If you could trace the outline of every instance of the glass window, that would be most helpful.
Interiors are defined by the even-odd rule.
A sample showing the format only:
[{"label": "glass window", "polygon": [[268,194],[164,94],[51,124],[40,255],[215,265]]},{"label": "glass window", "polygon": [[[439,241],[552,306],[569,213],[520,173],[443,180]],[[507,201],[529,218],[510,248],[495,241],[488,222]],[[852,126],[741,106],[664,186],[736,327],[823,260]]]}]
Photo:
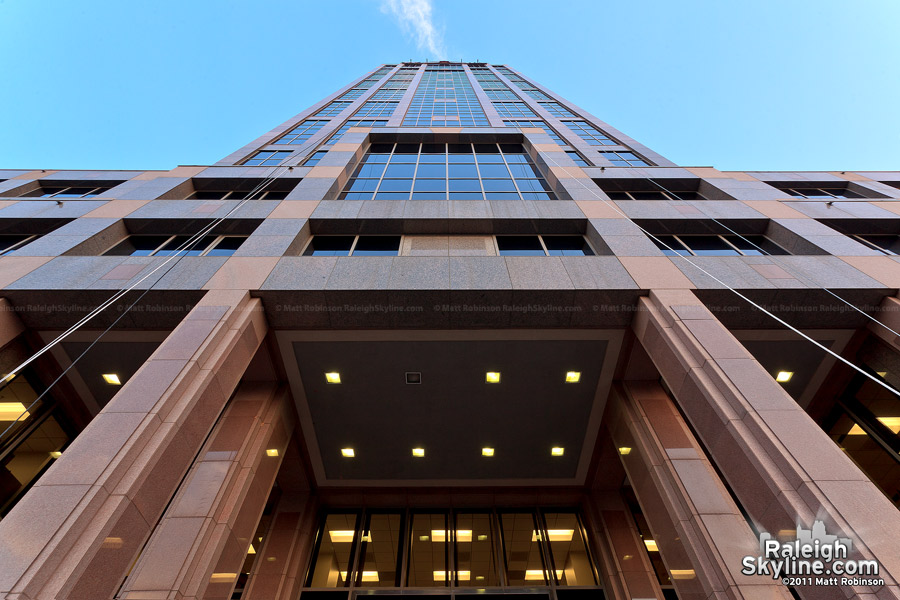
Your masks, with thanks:
[{"label": "glass window", "polygon": [[[69,442],[70,438],[60,425],[54,415],[49,415],[18,443],[17,447],[0,461],[0,515],[5,515],[16,501],[51,464]],[[9,421],[3,421],[5,412],[0,412],[0,431],[5,430],[16,417],[12,417]],[[8,413],[16,413],[19,411],[13,410]],[[23,420],[28,417],[18,417]]]},{"label": "glass window", "polygon": [[310,572],[308,583],[309,587],[330,588],[343,587],[347,585],[353,549],[357,540],[358,514],[338,514],[332,513],[327,516],[324,526],[320,532],[315,555],[315,563]]},{"label": "glass window", "polygon": [[290,151],[260,151],[244,163],[245,165],[252,166],[277,166],[293,152]]},{"label": "glass window", "polygon": [[292,129],[286,134],[274,141],[273,144],[303,144],[313,135],[325,126],[330,121],[324,120],[305,120]]},{"label": "glass window", "polygon": [[398,566],[402,515],[398,513],[375,513],[367,515],[367,521],[362,538],[362,544],[360,556],[360,566],[356,573],[356,584],[368,587],[396,587],[399,582]]},{"label": "glass window", "polygon": [[721,236],[709,235],[687,235],[678,237],[691,251],[694,255],[701,256],[736,256],[740,254],[736,249],[725,241]]},{"label": "glass window", "polygon": [[587,122],[580,120],[574,121],[566,121],[563,123],[577,135],[590,145],[616,145],[617,142]]},{"label": "glass window", "polygon": [[[656,239],[651,238],[660,250],[668,256],[680,255],[711,256],[735,256],[788,255],[788,252],[764,236],[760,235],[726,235],[656,235]],[[666,244],[672,249],[666,248]]]},{"label": "glass window", "polygon": [[352,101],[333,101],[314,115],[315,117],[328,116],[335,116],[351,105]]},{"label": "glass window", "polygon": [[311,239],[302,256],[349,256],[355,237],[353,236],[329,236],[315,236]]},{"label": "glass window", "polygon": [[631,167],[650,166],[647,162],[640,158],[632,152],[618,152],[607,151],[598,153],[604,158],[610,161],[615,166]]},{"label": "glass window", "polygon": [[499,254],[502,256],[546,256],[538,236],[505,236],[496,236]]},{"label": "glass window", "polygon": [[246,236],[221,236],[215,241],[205,255],[208,256],[229,256],[233,255],[246,239]]},{"label": "glass window", "polygon": [[106,252],[105,255],[118,256],[170,256],[174,255],[187,256],[231,256],[247,238],[247,236],[226,236],[208,235],[196,240],[191,235],[167,236],[143,235],[132,235],[127,238]]},{"label": "glass window", "polygon": [[691,252],[674,236],[670,235],[656,235],[650,238],[659,249],[667,256],[676,256],[680,255],[685,256],[690,256]]},{"label": "glass window", "polygon": [[315,166],[327,153],[327,151],[317,151],[312,155],[304,162],[304,166]]},{"label": "glass window", "polygon": [[401,236],[359,236],[353,251],[353,256],[397,256],[399,252]]},{"label": "glass window", "polygon": [[595,254],[582,236],[548,236],[544,235],[542,238],[550,256],[591,256]]},{"label": "glass window", "polygon": [[896,235],[857,235],[852,236],[867,246],[887,255],[895,255],[900,254],[900,236]]},{"label": "glass window", "polygon": [[0,235],[0,256],[4,255],[24,246],[40,236],[36,235],[18,234],[7,234],[3,235]]},{"label": "glass window", "polygon": [[590,164],[575,151],[566,151],[566,154],[574,161],[576,165],[581,166],[590,166]]},{"label": "glass window", "polygon": [[[340,195],[341,200],[406,200],[410,198],[442,200],[479,199],[508,199],[551,200],[556,198],[520,144],[373,144]],[[408,193],[411,189],[416,191],[412,197]],[[440,195],[445,189],[449,195]]]},{"label": "glass window", "polygon": [[547,585],[547,574],[541,554],[539,530],[534,521],[534,515],[530,513],[501,513],[500,518],[504,542],[504,556],[506,564],[507,581],[510,586],[526,586]]},{"label": "glass window", "polygon": [[545,513],[546,533],[550,548],[552,561],[558,584],[566,586],[591,586],[597,583],[583,534],[582,528],[575,513]]},{"label": "glass window", "polygon": [[407,581],[408,587],[443,587],[450,584],[448,575],[449,569],[447,548],[450,531],[448,530],[447,515],[442,513],[424,514],[418,513],[412,515],[412,520]]},{"label": "glass window", "polygon": [[539,102],[540,106],[556,117],[573,118],[577,117],[577,115],[573,113],[559,103],[550,101],[552,102]]},{"label": "glass window", "polygon": [[456,585],[463,587],[495,586],[500,584],[499,575],[496,563],[496,536],[493,530],[491,513],[461,513],[456,515]]}]

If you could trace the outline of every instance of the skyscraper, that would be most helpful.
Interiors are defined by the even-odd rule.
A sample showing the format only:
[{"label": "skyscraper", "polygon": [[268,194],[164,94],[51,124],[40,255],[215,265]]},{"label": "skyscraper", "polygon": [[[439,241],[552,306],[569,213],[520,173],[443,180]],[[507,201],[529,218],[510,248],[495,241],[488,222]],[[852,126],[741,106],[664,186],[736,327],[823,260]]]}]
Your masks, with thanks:
[{"label": "skyscraper", "polygon": [[[383,65],[213,165],[178,167],[169,171],[0,171],[0,375],[0,595],[19,600],[45,598],[341,600],[375,594],[382,600],[417,595],[518,599],[649,598],[896,598],[900,571],[900,399],[900,332],[900,172],[729,172],[677,165],[511,68],[483,63],[436,62]],[[759,534],[788,542],[818,521],[826,534],[852,540],[852,559],[871,560],[878,570],[838,585],[741,573],[744,557],[759,557]]]}]

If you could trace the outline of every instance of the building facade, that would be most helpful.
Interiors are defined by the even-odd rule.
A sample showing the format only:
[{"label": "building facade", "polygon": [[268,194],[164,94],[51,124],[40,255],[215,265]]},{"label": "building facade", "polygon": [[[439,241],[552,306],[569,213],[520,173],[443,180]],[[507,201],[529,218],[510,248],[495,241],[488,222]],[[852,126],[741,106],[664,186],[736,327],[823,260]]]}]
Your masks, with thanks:
[{"label": "building facade", "polygon": [[[511,68],[481,63],[430,62],[383,65],[215,164],[160,171],[0,171],[0,515],[0,596],[4,598],[338,600],[374,595],[382,600],[419,595],[540,600],[900,598],[900,348],[900,172],[730,172],[677,165]],[[765,541],[845,544],[844,571],[853,578],[822,582],[803,572],[747,574]]]}]

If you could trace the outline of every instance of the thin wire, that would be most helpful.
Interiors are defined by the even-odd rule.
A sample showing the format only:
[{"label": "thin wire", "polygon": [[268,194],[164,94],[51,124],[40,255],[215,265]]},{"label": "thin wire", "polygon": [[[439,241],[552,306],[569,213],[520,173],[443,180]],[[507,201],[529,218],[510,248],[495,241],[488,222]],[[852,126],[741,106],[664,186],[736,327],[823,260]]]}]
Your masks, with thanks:
[{"label": "thin wire", "polygon": [[627,216],[619,207],[598,195],[595,191],[584,184],[579,177],[574,177],[567,167],[560,164],[548,154],[544,156],[556,166],[562,169],[596,198],[602,201],[609,207],[636,226],[646,235],[698,270],[712,279],[751,305],[843,363],[850,367],[893,394],[897,394],[896,390],[887,384],[831,350],[765,308],[744,295],[692,261],[686,256],[677,253],[674,249]]},{"label": "thin wire", "polygon": [[[799,274],[799,278],[836,298],[862,315],[895,335],[900,336],[900,332],[896,331],[864,311],[848,300],[835,293],[829,289],[815,282],[810,278]],[[712,221],[751,245],[780,266],[785,266],[775,256],[753,242],[714,217],[709,215],[699,207],[692,205],[696,208]],[[674,192],[672,192],[652,178],[648,178],[649,181],[661,189],[667,194],[674,196],[678,201],[685,202]],[[793,275],[798,275],[794,269],[790,269]],[[668,202],[673,202],[670,198]]]},{"label": "thin wire", "polygon": [[[294,166],[286,164],[276,168],[250,191],[246,197],[224,215],[214,220],[184,242],[163,262],[149,273],[126,288],[118,291],[113,297],[94,309],[85,317],[42,348],[5,376],[0,383],[0,390],[6,387],[20,371],[63,339],[69,336],[116,300],[131,291],[141,282],[174,259],[176,260],[163,274],[160,278],[150,284],[98,337],[94,339],[88,347],[66,367],[60,375],[44,389],[0,435],[1,440],[28,411],[38,403],[77,363],[82,357],[150,291],[157,282],[162,280],[198,242],[216,226],[239,209],[279,177],[285,169],[289,170]],[[281,173],[277,173],[278,169],[282,169]]]}]

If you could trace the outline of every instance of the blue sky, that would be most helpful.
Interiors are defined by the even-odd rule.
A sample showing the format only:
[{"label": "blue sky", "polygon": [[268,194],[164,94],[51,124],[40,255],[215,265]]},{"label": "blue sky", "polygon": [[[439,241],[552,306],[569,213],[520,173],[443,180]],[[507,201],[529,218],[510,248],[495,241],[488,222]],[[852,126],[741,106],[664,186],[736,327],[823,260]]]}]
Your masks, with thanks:
[{"label": "blue sky", "polygon": [[[214,1],[0,0],[0,75],[5,84],[0,95],[0,168],[170,169],[180,164],[211,164],[379,64],[433,58],[443,50],[447,58],[506,63],[679,164],[734,170],[900,170],[900,3],[892,0],[829,1],[588,1],[472,0]],[[401,17],[417,6],[431,9],[430,17],[411,23]]]}]

